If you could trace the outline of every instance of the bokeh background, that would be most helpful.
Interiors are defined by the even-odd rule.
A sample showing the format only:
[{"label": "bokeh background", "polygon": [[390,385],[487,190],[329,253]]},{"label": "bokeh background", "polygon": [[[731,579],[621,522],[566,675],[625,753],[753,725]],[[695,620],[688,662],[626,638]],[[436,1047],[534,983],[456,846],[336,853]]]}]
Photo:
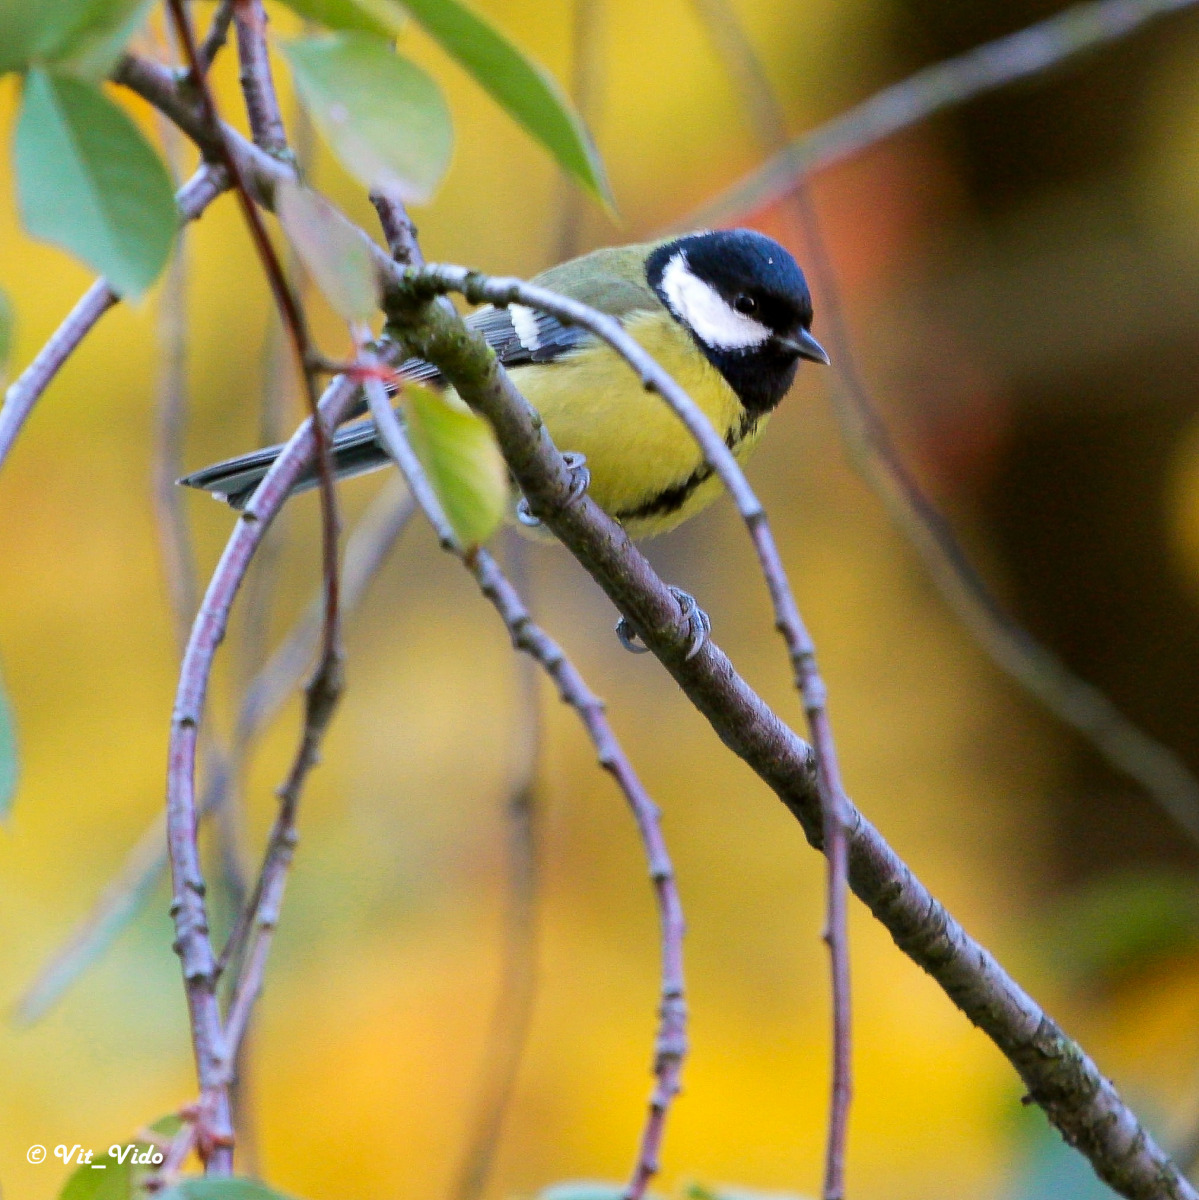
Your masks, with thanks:
[{"label": "bokeh background", "polygon": [[[1045,642],[1198,768],[1199,618],[1199,12],[1188,12],[1037,80],[969,104],[819,177],[815,186],[862,364],[901,446],[1006,603]],[[453,1195],[498,983],[506,897],[506,807],[528,729],[521,677],[494,614],[415,522],[349,629],[349,690],[303,804],[302,838],[254,1038],[251,1091],[256,1167],[277,1186],[314,1200]],[[954,620],[843,450],[820,371],[805,370],[751,465],[821,652],[851,795],[941,898],[1091,1050],[1171,1146],[1190,1145],[1199,1117],[1199,988],[1194,847],[1140,794],[1001,676]],[[40,404],[0,478],[0,660],[20,729],[22,785],[0,840],[0,1005],[8,1010],[90,906],[159,807],[177,653],[151,498],[159,316],[157,297],[107,315]],[[609,605],[563,550],[536,545],[522,555],[538,613],[608,700],[615,725],[663,810],[687,912],[693,1051],[667,1137],[662,1192],[694,1180],[812,1195],[819,1186],[829,1060],[821,863],[777,800],[718,741],[654,663],[618,652]],[[534,1020],[488,1196],[526,1196],[562,1179],[620,1180],[629,1168],[648,1090],[657,969],[655,913],[632,823],[571,716],[543,688],[538,985]],[[529,275],[576,245],[632,240],[675,221],[762,158],[728,73],[685,0],[603,0],[590,6],[594,128],[619,201],[620,224],[573,198],[544,155],[416,30],[402,43],[447,89],[457,125],[456,161],[436,202],[416,214],[428,257]],[[1049,1139],[1007,1064],[856,904],[852,916],[857,1085],[848,1180],[861,1200],[1082,1198],[1106,1194]],[[5,1196],[47,1200],[62,1186],[62,1163],[26,1164],[29,1144],[106,1146],[192,1098],[194,1080],[164,886],[105,956],[36,1024],[0,1021],[0,1180]],[[798,133],[912,70],[1054,11],[1048,0],[738,0],[736,6]],[[224,197],[188,236],[189,468],[255,445],[271,308],[232,199]],[[779,711],[800,718],[747,540],[726,503],[649,549],[664,576],[698,594],[731,657]],[[17,301],[21,369],[90,281],[85,268],[20,232],[6,154],[0,161],[0,282]],[[478,6],[565,82],[572,78],[572,5],[489,0]],[[316,503],[306,496],[282,520],[271,638],[280,637],[315,584]],[[255,756],[244,785],[244,856],[253,864],[298,727],[293,703]],[[187,495],[200,561],[210,569],[230,526],[227,510]],[[244,657],[239,626],[223,654],[211,717],[227,733]],[[370,229],[367,200],[319,148],[314,181]],[[804,251],[783,206],[752,221]],[[361,510],[384,480],[374,475],[342,489],[350,515]],[[227,112],[235,111],[235,65],[227,52],[216,71]],[[0,81],[0,123],[9,139],[18,88]],[[330,354],[344,346],[335,321],[317,315]]]}]

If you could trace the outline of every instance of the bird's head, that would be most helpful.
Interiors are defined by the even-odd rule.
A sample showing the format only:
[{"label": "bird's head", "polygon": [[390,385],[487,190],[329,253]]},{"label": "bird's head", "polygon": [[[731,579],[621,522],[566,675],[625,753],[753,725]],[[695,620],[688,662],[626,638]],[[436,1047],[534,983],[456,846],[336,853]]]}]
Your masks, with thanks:
[{"label": "bird's head", "polygon": [[809,331],[814,313],[805,276],[790,253],[776,241],[752,230],[695,232],[659,245],[647,257],[647,281],[676,320],[688,330],[708,359],[718,368],[751,411],[772,409],[790,386],[800,357],[827,365],[829,357]]}]

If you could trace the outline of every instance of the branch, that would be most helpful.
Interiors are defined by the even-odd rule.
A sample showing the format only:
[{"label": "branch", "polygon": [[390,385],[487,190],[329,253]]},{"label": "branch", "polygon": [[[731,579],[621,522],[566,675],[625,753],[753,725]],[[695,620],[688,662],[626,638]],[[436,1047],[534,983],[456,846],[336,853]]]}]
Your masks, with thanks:
[{"label": "branch", "polygon": [[[195,620],[181,667],[169,742],[167,794],[167,831],[173,883],[172,915],[176,926],[176,947],[182,962],[206,1134],[201,1139],[208,1171],[226,1175],[232,1167],[227,1082],[231,1059],[217,1004],[215,958],[209,935],[204,883],[196,841],[195,752],[214,655],[227,629],[230,608],[253,555],[270,524],[303,471],[313,461],[316,443],[315,423],[310,417],[290,440],[243,511],[211,579]],[[356,388],[350,381],[338,377],[328,388],[319,404],[319,422],[327,428],[337,425],[351,402]]]},{"label": "branch", "polygon": [[418,239],[418,230],[409,215],[399,192],[392,186],[382,186],[370,193],[371,202],[375,207],[392,259],[401,266],[420,268],[426,264]]},{"label": "branch", "polygon": [[[749,531],[772,600],[776,627],[784,639],[812,733],[825,827],[822,841],[829,858],[829,886],[827,938],[833,962],[835,1049],[834,1096],[830,1134],[830,1176],[825,1200],[839,1200],[850,1091],[849,1058],[849,978],[846,901],[847,850],[844,837],[845,805],[835,744],[826,706],[826,690],[817,666],[814,644],[799,613],[764,511],[728,446],[696,403],[615,319],[578,302],[512,278],[492,278],[458,267],[434,265],[411,277],[416,286],[436,291],[459,291],[472,303],[521,304],[550,313],[560,320],[581,326],[607,342],[636,371],[647,390],[660,394],[699,445],[707,461],[732,496]],[[533,514],[541,516],[532,497],[527,497]]]},{"label": "branch", "polygon": [[464,549],[459,543],[378,379],[367,379],[364,388],[380,437],[443,546],[461,559],[504,622],[515,648],[531,656],[556,684],[561,699],[577,713],[595,747],[600,765],[612,775],[633,812],[647,855],[661,920],[662,958],[661,1004],[654,1063],[656,1084],[631,1181],[625,1192],[625,1200],[640,1200],[658,1168],[661,1142],[670,1105],[677,1092],[686,1048],[686,1015],[682,963],[683,917],[670,858],[661,832],[658,810],[640,782],[606,719],[603,702],[595,696],[559,646],[534,622],[515,589],[486,549]]},{"label": "branch", "polygon": [[269,53],[265,35],[267,16],[261,0],[232,0],[233,17],[236,27],[240,68],[239,79],[255,144],[271,155],[290,161],[291,155],[269,64]]},{"label": "branch", "polygon": [[[532,508],[571,550],[625,616],[721,737],[779,796],[800,821],[811,844],[823,846],[822,808],[815,782],[811,749],[789,730],[740,677],[711,639],[688,661],[692,632],[674,597],[620,528],[587,497],[571,503],[572,476],[536,415],[500,369],[482,339],[468,333],[455,315],[430,299],[442,289],[421,277],[406,278],[377,250],[388,312],[408,351],[436,364],[467,403],[490,420],[518,485]],[[1093,1063],[928,892],[869,822],[845,801],[851,887],[887,928],[903,951],[938,981],[954,1003],[996,1043],[1022,1076],[1032,1096],[1068,1140],[1086,1154],[1102,1179],[1131,1200],[1199,1200],[1199,1195],[1181,1175]],[[307,425],[278,460],[246,511],[274,511],[313,453]],[[228,138],[266,202],[275,181],[289,176],[288,169],[241,139]],[[184,717],[174,734],[172,763],[194,751],[194,733]],[[180,893],[190,910],[180,913],[189,949],[198,940],[190,920],[197,905],[185,878]],[[225,554],[236,560],[247,550],[245,513]],[[207,681],[207,666],[189,671],[189,702]],[[212,608],[220,631],[228,611],[221,596]],[[185,821],[195,802],[176,805],[177,822]],[[334,422],[349,403],[348,395],[327,413]],[[221,591],[232,581],[227,572],[245,571],[234,562],[222,574]],[[210,660],[216,644],[197,647],[197,654]]]},{"label": "branch", "polygon": [[[36,403],[69,357],[100,319],[120,299],[102,276],[95,281],[30,364],[7,390],[0,412],[0,467],[4,463],[16,438]],[[227,185],[222,169],[204,164],[177,193],[176,200],[183,221],[195,220]]]},{"label": "branch", "polygon": [[[390,279],[386,300],[392,321],[407,350],[435,364],[467,403],[491,422],[511,471],[526,499],[605,591],[728,746],[770,786],[800,822],[811,845],[823,845],[822,808],[814,777],[812,752],[749,687],[711,639],[688,660],[689,629],[674,598],[624,532],[586,496],[571,504],[571,475],[538,418],[495,361],[482,339],[465,331],[460,321],[427,299],[432,283],[420,275]],[[1128,1200],[1199,1200],[1198,1196],[1081,1047],[1070,1038],[936,900],[864,816],[846,800],[850,886],[889,931],[900,948],[935,979],[964,1014],[990,1037],[1022,1076],[1029,1093],[1068,1140],[1089,1158],[1098,1175]]]},{"label": "branch", "polygon": [[804,176],[826,168],[934,115],[985,93],[1051,69],[1081,53],[1118,40],[1151,21],[1194,5],[1197,0],[1093,0],[1075,5],[1043,21],[926,68],[889,87],[795,141],[787,149],[687,216],[677,229],[724,225],[781,200]]},{"label": "branch", "polygon": [[[339,595],[337,554],[338,524],[329,435],[317,416],[317,397],[313,367],[314,351],[302,310],[285,278],[284,270],[249,191],[237,156],[220,120],[213,94],[202,70],[184,0],[166,0],[191,73],[199,88],[202,124],[227,172],[281,315],[289,333],[312,418],[321,501],[323,564],[326,597],[323,657],[309,690],[311,699],[319,700],[312,713],[325,704],[324,692],[334,704],[341,686],[342,660],[338,613]],[[258,96],[273,95],[273,84],[259,81]],[[243,25],[238,9],[249,0],[234,0],[240,38]],[[252,62],[256,71],[269,71],[265,62],[256,56]]]},{"label": "branch", "polygon": [[220,0],[213,16],[211,24],[201,47],[199,56],[204,72],[208,71],[220,50],[224,47],[233,18],[234,0]]}]

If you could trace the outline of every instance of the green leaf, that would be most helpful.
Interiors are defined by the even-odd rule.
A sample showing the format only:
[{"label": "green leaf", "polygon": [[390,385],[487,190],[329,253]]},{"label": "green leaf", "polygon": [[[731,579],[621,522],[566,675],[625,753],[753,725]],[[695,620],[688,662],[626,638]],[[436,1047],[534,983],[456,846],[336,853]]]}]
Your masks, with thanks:
[{"label": "green leaf", "polygon": [[452,126],[447,106],[435,82],[416,66],[397,56],[386,41],[359,32],[296,39],[283,44],[300,95],[343,165],[368,187],[391,185],[409,202],[428,201],[446,172],[452,148]]},{"label": "green leaf", "polygon": [[285,5],[304,18],[333,30],[365,33],[388,39],[397,36],[407,22],[405,12],[389,0],[282,0]]},{"label": "green leaf", "polygon": [[438,494],[454,532],[466,550],[485,542],[503,520],[508,498],[508,473],[488,422],[469,411],[460,399],[450,399],[420,385],[410,384],[404,387],[404,405],[412,444]]},{"label": "green leaf", "polygon": [[4,381],[13,346],[15,327],[15,315],[7,293],[0,289],[0,385]]},{"label": "green leaf", "polygon": [[0,819],[6,817],[11,808],[18,778],[18,755],[13,714],[0,679]]},{"label": "green leaf", "polygon": [[162,161],[126,113],[90,84],[34,69],[27,77],[15,139],[15,158],[19,200],[24,226],[34,236],[59,244],[105,275],[116,293],[137,299],[154,282],[168,259],[178,221],[170,178]]},{"label": "green leaf", "polygon": [[379,286],[370,253],[360,234],[335,208],[313,191],[291,183],[276,187],[276,212],[287,235],[316,284],[335,311],[347,321],[366,323],[378,309],[380,300]]},{"label": "green leaf", "polygon": [[109,73],[135,31],[143,21],[152,0],[3,0],[0,4],[0,74],[12,70],[24,70],[32,65],[51,64],[62,70],[96,82]]},{"label": "green leaf", "polygon": [[585,126],[553,78],[543,68],[528,59],[498,31],[457,0],[404,0],[405,7],[430,35],[438,41],[506,111],[549,151],[556,161],[603,202],[611,207],[612,199],[600,157]]},{"label": "green leaf", "polygon": [[[163,1161],[164,1151],[140,1138],[116,1146],[117,1153],[95,1154],[93,1163],[81,1163],[68,1179],[58,1200],[144,1200],[145,1193],[141,1186],[145,1176],[154,1172]],[[169,1114],[152,1123],[150,1130],[164,1138],[172,1138],[183,1125],[177,1114]]]},{"label": "green leaf", "polygon": [[291,1200],[283,1193],[279,1192],[256,1180],[240,1178],[195,1177],[183,1180],[170,1188],[158,1194],[158,1200]]},{"label": "green leaf", "polygon": [[86,25],[76,27],[48,61],[58,70],[97,83],[109,75],[134,35],[144,22],[154,0],[92,0],[88,7],[93,15]]},{"label": "green leaf", "polygon": [[183,1120],[176,1111],[162,1116],[148,1126],[148,1130],[164,1138],[174,1138],[183,1127]]},{"label": "green leaf", "polygon": [[1194,950],[1199,944],[1199,883],[1188,873],[1164,869],[1119,871],[1105,877],[1066,900],[1042,929],[1043,948],[1057,969],[1081,983],[1112,982],[1170,956]]},{"label": "green leaf", "polygon": [[90,1164],[82,1164],[69,1176],[58,1200],[131,1200],[134,1194],[134,1173],[139,1169],[127,1158],[124,1164],[115,1159],[105,1157],[97,1160],[97,1165],[103,1165],[105,1169],[101,1170]]}]

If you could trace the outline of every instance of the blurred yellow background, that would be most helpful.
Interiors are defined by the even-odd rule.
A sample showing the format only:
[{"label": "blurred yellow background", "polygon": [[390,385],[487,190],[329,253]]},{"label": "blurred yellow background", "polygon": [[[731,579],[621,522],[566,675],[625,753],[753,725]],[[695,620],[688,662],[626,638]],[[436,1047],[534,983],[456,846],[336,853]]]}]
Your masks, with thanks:
[{"label": "blurred yellow background", "polygon": [[[816,189],[865,368],[906,451],[1005,599],[1037,633],[1153,731],[1199,762],[1194,686],[1199,634],[1199,337],[1199,14],[1189,13],[1035,82],[904,135],[820,179]],[[472,1112],[501,958],[508,786],[519,761],[520,678],[501,626],[468,579],[415,521],[349,628],[348,691],[303,804],[301,842],[254,1035],[252,1085],[259,1171],[276,1186],[314,1200],[449,1196]],[[1046,949],[1045,917],[1079,888],[1117,868],[1196,867],[1195,855],[1149,802],[1035,708],[973,646],[846,457],[819,371],[805,370],[751,465],[822,658],[850,794],[943,901],[1091,1051],[1167,1140],[1184,1137],[1199,1110],[1199,959],[1183,952],[1103,991],[1079,987]],[[9,1008],[90,905],[160,805],[177,655],[151,500],[158,292],[139,308],[117,307],[73,357],[36,410],[0,478],[0,661],[19,727],[22,784],[0,843],[0,1005]],[[563,550],[526,550],[537,613],[598,690],[664,816],[687,915],[692,1054],[668,1129],[661,1192],[694,1180],[815,1194],[820,1184],[829,1060],[826,956],[821,941],[823,866],[780,803],[718,741],[654,662],[620,652],[608,603]],[[648,1096],[659,947],[651,893],[630,817],[568,711],[544,688],[539,983],[533,1026],[488,1195],[525,1196],[561,1179],[625,1177]],[[1030,1149],[1009,1065],[855,903],[852,919],[857,1073],[848,1182],[859,1200],[1010,1197]],[[179,972],[161,885],[147,909],[52,1011],[31,1028],[0,1022],[0,1183],[6,1197],[48,1200],[66,1177],[62,1163],[27,1164],[29,1144],[107,1146],[192,1098],[194,1082]],[[594,125],[622,222],[586,210],[582,246],[636,239],[678,218],[761,159],[727,73],[685,0],[602,3],[603,104]],[[739,0],[737,7],[798,133],[914,68],[1051,12],[1046,4],[919,0]],[[456,121],[455,163],[436,202],[415,214],[428,258],[529,275],[554,261],[566,191],[545,155],[416,30],[401,45],[445,86]],[[189,234],[190,469],[254,445],[270,307],[233,199],[224,196]],[[788,721],[802,720],[746,537],[726,503],[649,549],[664,576],[696,593],[737,666]],[[91,279],[84,267],[20,232],[6,154],[0,161],[0,281],[19,311],[16,371],[27,363]],[[571,5],[491,0],[478,6],[562,81],[571,78]],[[313,592],[317,507],[311,495],[291,504],[278,534],[284,557],[271,631],[280,637]],[[293,703],[256,753],[245,790],[247,860],[254,864],[298,727]],[[185,500],[206,574],[231,527],[228,511],[192,493]],[[375,228],[368,201],[322,149],[313,179],[363,227]],[[231,726],[232,649],[220,661],[212,717]],[[343,487],[347,515],[358,513],[384,480],[377,474]],[[233,52],[215,70],[226,114],[237,111]],[[786,209],[754,218],[805,254]],[[19,85],[0,81],[0,121],[9,139]],[[346,346],[323,310],[315,324],[328,354]]]}]

